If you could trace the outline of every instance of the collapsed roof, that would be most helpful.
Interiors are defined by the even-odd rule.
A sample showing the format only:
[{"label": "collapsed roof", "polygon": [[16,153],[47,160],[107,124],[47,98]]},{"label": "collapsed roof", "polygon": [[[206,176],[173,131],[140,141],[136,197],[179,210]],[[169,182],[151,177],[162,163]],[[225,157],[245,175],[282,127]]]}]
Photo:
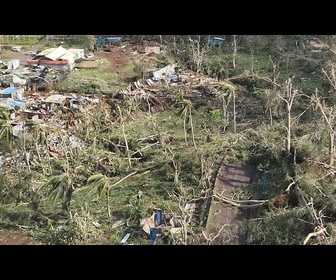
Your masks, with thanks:
[{"label": "collapsed roof", "polygon": [[52,48],[46,49],[37,54],[38,57],[43,56],[51,60],[63,59],[62,57],[68,53],[68,50],[61,46],[60,46],[56,48]]}]

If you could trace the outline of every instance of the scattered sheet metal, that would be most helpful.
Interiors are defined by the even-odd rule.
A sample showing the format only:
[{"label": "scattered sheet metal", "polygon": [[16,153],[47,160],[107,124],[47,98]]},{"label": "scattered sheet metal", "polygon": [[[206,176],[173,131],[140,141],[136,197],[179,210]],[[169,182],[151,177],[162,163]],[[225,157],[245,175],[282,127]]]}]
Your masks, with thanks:
[{"label": "scattered sheet metal", "polygon": [[80,148],[80,149],[84,147],[85,146],[83,142],[74,135],[70,135],[69,138],[69,140],[71,143],[72,148]]},{"label": "scattered sheet metal", "polygon": [[23,136],[23,126],[24,126],[23,122],[20,122],[16,124],[12,127],[12,132],[14,136],[18,137]]},{"label": "scattered sheet metal", "polygon": [[145,231],[149,236],[150,234],[150,229],[155,227],[155,211],[151,216],[143,221],[143,225],[142,227],[143,231]]},{"label": "scattered sheet metal", "polygon": [[94,221],[92,222],[95,227],[97,228],[101,226],[98,221]]},{"label": "scattered sheet metal", "polygon": [[155,84],[153,83],[155,82],[150,79],[146,79],[147,84],[150,85]]},{"label": "scattered sheet metal", "polygon": [[125,244],[131,235],[131,233],[127,233],[123,238],[120,243],[123,244]]},{"label": "scattered sheet metal", "polygon": [[112,225],[112,229],[115,228],[122,226],[126,224],[127,224],[127,220],[120,220],[118,221],[117,221]]},{"label": "scattered sheet metal", "polygon": [[151,216],[146,219],[142,219],[140,222],[141,227],[142,225],[142,230],[148,234],[153,241],[152,245],[155,245],[160,238],[162,237],[164,232],[167,231],[173,233],[177,233],[181,232],[182,227],[181,218],[172,213],[164,213],[160,211],[162,210],[156,210]]},{"label": "scattered sheet metal", "polygon": [[164,75],[165,76],[168,77],[172,74],[175,74],[175,70],[176,66],[175,64],[171,64],[158,70],[153,72],[153,80],[158,81],[162,79]]},{"label": "scattered sheet metal", "polygon": [[43,102],[52,103],[60,104],[64,102],[67,98],[71,98],[72,97],[63,96],[65,95],[56,94],[54,95],[48,96],[47,98],[43,100]]}]

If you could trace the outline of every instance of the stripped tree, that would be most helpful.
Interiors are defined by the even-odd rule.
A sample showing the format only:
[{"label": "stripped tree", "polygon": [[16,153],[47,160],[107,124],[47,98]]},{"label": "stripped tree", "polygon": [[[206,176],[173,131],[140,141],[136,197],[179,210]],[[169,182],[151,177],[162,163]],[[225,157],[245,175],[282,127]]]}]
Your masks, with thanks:
[{"label": "stripped tree", "polygon": [[319,98],[317,88],[315,92],[315,93],[316,94],[312,96],[312,99],[316,104],[320,110],[322,114],[324,120],[327,125],[328,130],[329,134],[329,165],[332,166],[334,165],[334,156],[335,158],[334,151],[334,127],[333,129],[334,124],[335,116],[333,107],[327,107],[324,101],[321,102],[320,96]]},{"label": "stripped tree", "polygon": [[228,118],[227,109],[230,101],[233,100],[233,123],[234,133],[236,133],[236,106],[235,102],[236,94],[236,88],[232,83],[228,82],[221,82],[218,87],[219,95],[221,97],[222,101],[223,118],[228,121]]},{"label": "stripped tree", "polygon": [[189,39],[192,55],[193,62],[195,66],[195,71],[197,74],[201,73],[201,68],[203,63],[203,59],[205,54],[208,50],[209,49],[209,45],[207,42],[207,44],[202,46],[200,41],[201,41],[200,35],[199,37],[198,35],[198,40],[192,40],[190,37]]},{"label": "stripped tree", "polygon": [[285,93],[284,95],[278,94],[279,97],[285,102],[286,108],[286,123],[285,127],[287,132],[286,143],[286,154],[288,155],[290,154],[291,146],[291,119],[291,113],[293,102],[298,92],[298,90],[294,90],[293,87],[291,78],[289,78],[286,82],[285,89]]}]

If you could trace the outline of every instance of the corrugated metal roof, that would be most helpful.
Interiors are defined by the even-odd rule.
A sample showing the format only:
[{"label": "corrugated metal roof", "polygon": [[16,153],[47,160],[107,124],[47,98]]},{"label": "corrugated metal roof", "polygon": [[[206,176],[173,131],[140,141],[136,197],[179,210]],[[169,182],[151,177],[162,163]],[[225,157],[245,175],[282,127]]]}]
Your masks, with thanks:
[{"label": "corrugated metal roof", "polygon": [[84,49],[79,49],[72,48],[68,49],[68,51],[75,54],[78,53],[84,52]]},{"label": "corrugated metal roof", "polygon": [[212,37],[211,39],[222,41],[226,40],[225,39],[220,37]]},{"label": "corrugated metal roof", "polygon": [[66,96],[55,94],[57,95],[52,95],[47,97],[44,101],[50,103],[61,103],[67,98]]},{"label": "corrugated metal roof", "polygon": [[47,49],[46,49],[42,51],[37,54],[39,56],[46,56],[47,55],[56,49],[57,48],[49,48]]},{"label": "corrugated metal roof", "polygon": [[174,64],[170,64],[172,65],[167,65],[167,66],[160,69],[154,72],[153,73],[153,78],[158,80],[162,78],[162,75],[164,75],[168,76],[175,73],[175,69],[176,65]]},{"label": "corrugated metal roof", "polygon": [[65,54],[58,58],[58,59],[67,60],[72,63],[74,62],[74,54],[72,53],[67,53]]},{"label": "corrugated metal roof", "polygon": [[60,58],[62,56],[68,52],[66,49],[61,46],[57,48],[53,50],[53,51],[46,55],[44,56],[52,60],[56,60]]},{"label": "corrugated metal roof", "polygon": [[67,50],[61,46],[57,48],[52,48],[46,49],[37,54],[40,58],[42,56],[47,58],[53,61],[55,61],[59,59],[63,60],[67,60],[71,63],[73,63],[75,59],[75,55],[78,53],[84,53],[84,49],[71,49]]},{"label": "corrugated metal roof", "polygon": [[122,35],[95,35],[96,38],[111,38],[122,37]]}]

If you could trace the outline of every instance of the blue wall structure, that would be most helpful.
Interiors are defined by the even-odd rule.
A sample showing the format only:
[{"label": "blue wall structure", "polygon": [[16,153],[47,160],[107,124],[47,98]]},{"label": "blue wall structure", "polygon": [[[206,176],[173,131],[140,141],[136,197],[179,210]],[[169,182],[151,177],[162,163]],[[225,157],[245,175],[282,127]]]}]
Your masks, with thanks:
[{"label": "blue wall structure", "polygon": [[113,44],[121,42],[122,38],[121,36],[115,36],[107,37],[103,36],[105,37],[97,37],[95,42],[97,45],[106,44]]},{"label": "blue wall structure", "polygon": [[209,44],[213,46],[224,45],[225,41],[225,39],[224,38],[216,37],[211,37],[209,40]]}]

